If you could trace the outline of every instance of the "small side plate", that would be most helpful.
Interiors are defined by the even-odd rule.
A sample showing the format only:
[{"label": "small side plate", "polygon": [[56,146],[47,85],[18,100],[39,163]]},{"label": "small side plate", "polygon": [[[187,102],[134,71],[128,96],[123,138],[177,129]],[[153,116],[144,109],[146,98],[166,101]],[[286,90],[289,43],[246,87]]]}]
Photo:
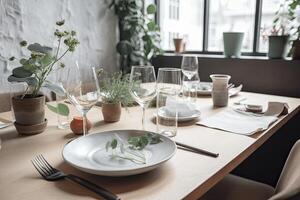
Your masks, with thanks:
[{"label": "small side plate", "polygon": [[[180,122],[184,122],[191,121],[197,119],[201,116],[201,112],[199,110],[195,110],[193,114],[189,116],[188,116],[181,117],[183,116],[180,117],[179,115],[177,121]],[[164,107],[161,107],[163,108],[159,108],[161,109],[161,113],[160,117],[164,118],[165,119],[173,119],[176,117],[168,116],[167,115],[165,111],[164,113]],[[157,115],[156,111],[155,113],[152,114],[156,117]]]}]

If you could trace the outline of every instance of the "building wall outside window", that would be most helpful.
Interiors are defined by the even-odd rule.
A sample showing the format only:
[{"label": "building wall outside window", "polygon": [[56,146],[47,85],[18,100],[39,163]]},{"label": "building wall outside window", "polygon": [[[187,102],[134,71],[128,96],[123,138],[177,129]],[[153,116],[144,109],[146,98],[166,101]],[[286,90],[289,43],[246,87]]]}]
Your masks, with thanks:
[{"label": "building wall outside window", "polygon": [[[159,18],[160,22],[162,39],[162,47],[166,50],[174,50],[173,38],[178,37],[185,38],[187,42],[186,46],[186,50],[191,51],[202,51],[203,41],[203,32],[204,0],[160,0]],[[242,49],[243,52],[249,52],[253,51],[255,18],[256,0],[210,0],[209,3],[208,39],[208,51],[223,51],[223,32],[233,31],[245,33]],[[261,33],[259,39],[259,52],[266,52],[268,41],[261,36],[266,35],[266,30],[269,34],[271,28],[274,15],[280,4],[284,0],[262,0],[262,6],[261,21],[260,28],[264,28],[265,31],[260,31]]]}]

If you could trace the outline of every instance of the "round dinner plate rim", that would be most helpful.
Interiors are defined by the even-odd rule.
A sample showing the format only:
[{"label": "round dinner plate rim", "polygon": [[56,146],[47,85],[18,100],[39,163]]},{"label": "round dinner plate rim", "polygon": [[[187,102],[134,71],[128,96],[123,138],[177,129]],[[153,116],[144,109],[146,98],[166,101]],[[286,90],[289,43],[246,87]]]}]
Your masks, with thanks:
[{"label": "round dinner plate rim", "polygon": [[[149,168],[153,169],[169,160],[170,159],[175,155],[177,148],[177,147],[174,141],[171,139],[163,135],[160,135],[164,138],[166,138],[173,143],[174,148],[175,147],[173,152],[169,155],[160,161],[152,164],[138,166],[130,169],[126,168],[124,169],[112,169],[108,170],[102,169],[88,168],[84,166],[73,163],[67,160],[64,154],[64,153],[66,146],[70,144],[76,140],[80,139],[81,137],[75,139],[65,144],[62,151],[62,156],[65,162],[66,162],[72,166],[83,171],[95,174],[105,175],[105,173],[116,173],[117,176],[119,172],[120,173],[124,173],[128,172],[130,174],[135,171],[140,170],[145,170],[148,168]],[[88,137],[95,134],[102,134],[105,132],[124,131],[138,131],[145,132],[142,130],[130,129],[122,130],[121,130],[117,129],[119,130],[114,130],[99,132],[90,134],[84,137]],[[148,132],[155,133],[150,131],[145,131],[146,132]],[[112,175],[106,175],[109,176],[114,176]],[[121,175],[119,176],[125,176],[123,175],[119,174]]]}]

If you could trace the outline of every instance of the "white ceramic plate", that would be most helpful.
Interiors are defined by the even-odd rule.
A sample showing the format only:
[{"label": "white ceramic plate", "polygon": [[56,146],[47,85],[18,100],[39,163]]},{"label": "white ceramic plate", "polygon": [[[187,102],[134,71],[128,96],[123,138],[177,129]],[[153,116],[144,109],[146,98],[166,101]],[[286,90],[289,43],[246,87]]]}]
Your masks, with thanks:
[{"label": "white ceramic plate", "polygon": [[197,95],[207,96],[211,95],[212,87],[212,83],[210,82],[200,82],[199,84],[199,88],[197,93],[199,94]]},{"label": "white ceramic plate", "polygon": [[161,137],[163,142],[157,144],[149,145],[143,150],[146,156],[146,164],[137,164],[131,161],[122,159],[112,158],[109,153],[107,153],[105,148],[106,142],[112,140],[114,134],[118,134],[122,139],[127,140],[129,136],[134,136],[141,135],[147,133],[147,131],[135,130],[115,130],[113,131],[109,131],[92,134],[82,137],[76,139],[65,145],[63,150],[62,155],[65,161],[74,167],[80,170],[90,173],[105,176],[126,176],[138,174],[146,172],[158,167],[163,163],[170,159],[174,155],[176,151],[176,146],[174,142],[169,138],[162,135]]},{"label": "white ceramic plate", "polygon": [[[194,113],[192,115],[188,116],[183,116],[185,117],[179,116],[178,117],[177,121],[180,122],[184,122],[194,120],[200,117],[201,113],[199,110],[194,110]],[[161,106],[160,111],[160,117],[167,119],[174,119],[174,117],[168,116],[165,111],[163,106],[162,108]],[[155,112],[154,114],[155,118],[157,115]]]},{"label": "white ceramic plate", "polygon": [[[212,83],[210,82],[200,82],[199,84],[199,88],[197,92],[198,95],[205,96],[210,96],[212,91]],[[243,85],[242,84],[237,87],[236,87],[229,89],[229,96],[231,97],[237,95],[242,89]]]}]

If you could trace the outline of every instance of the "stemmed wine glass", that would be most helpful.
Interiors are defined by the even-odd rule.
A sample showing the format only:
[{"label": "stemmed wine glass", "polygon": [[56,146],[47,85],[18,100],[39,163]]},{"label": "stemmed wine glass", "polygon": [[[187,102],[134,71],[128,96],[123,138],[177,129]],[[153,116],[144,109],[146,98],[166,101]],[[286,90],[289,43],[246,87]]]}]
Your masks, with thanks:
[{"label": "stemmed wine glass", "polygon": [[[194,76],[198,73],[198,60],[196,56],[184,56],[182,60],[181,68],[182,70],[183,75],[187,77],[188,81],[191,81]],[[188,87],[188,92],[190,98],[190,87]]]},{"label": "stemmed wine glass", "polygon": [[136,102],[141,106],[143,111],[142,120],[142,127],[144,131],[145,129],[145,111],[151,101],[156,95],[156,78],[154,68],[153,66],[132,66],[130,77],[130,91],[131,95]]},{"label": "stemmed wine glass", "polygon": [[84,137],[87,133],[86,124],[87,121],[86,116],[88,112],[98,101],[100,97],[100,89],[96,71],[94,67],[80,67],[77,61],[76,61],[75,65],[72,69],[73,74],[69,74],[71,80],[70,81],[70,85],[66,90],[67,96],[70,101],[81,114],[83,119],[83,133]]}]

